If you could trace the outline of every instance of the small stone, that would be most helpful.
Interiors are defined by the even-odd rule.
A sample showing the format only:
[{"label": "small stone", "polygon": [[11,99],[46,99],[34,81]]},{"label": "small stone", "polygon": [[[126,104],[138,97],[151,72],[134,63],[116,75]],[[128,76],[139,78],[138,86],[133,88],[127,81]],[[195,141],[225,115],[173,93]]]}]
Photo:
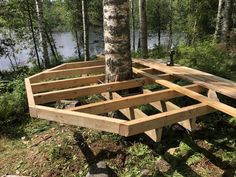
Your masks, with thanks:
[{"label": "small stone", "polygon": [[96,164],[91,165],[90,169],[86,176],[87,177],[106,177],[117,176],[113,174],[115,173],[107,166],[105,162],[101,161]]},{"label": "small stone", "polygon": [[162,158],[156,162],[156,165],[159,171],[164,173],[168,172],[171,168],[171,165]]},{"label": "small stone", "polygon": [[141,177],[146,177],[150,176],[150,171],[146,169],[145,169],[141,172],[140,176],[141,174]]}]

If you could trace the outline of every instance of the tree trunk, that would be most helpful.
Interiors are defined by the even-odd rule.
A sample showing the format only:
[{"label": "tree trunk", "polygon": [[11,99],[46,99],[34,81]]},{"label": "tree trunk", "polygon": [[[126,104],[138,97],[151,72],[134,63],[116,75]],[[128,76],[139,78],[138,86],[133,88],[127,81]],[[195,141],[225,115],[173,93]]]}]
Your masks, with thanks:
[{"label": "tree trunk", "polygon": [[135,21],[134,6],[134,0],[130,0],[131,13],[132,27],[132,46],[134,52],[135,50]]},{"label": "tree trunk", "polygon": [[103,0],[104,16],[104,33],[105,51],[106,73],[106,82],[112,82],[117,81],[128,80],[132,78],[132,63],[130,49],[130,40],[129,17],[129,0]]},{"label": "tree trunk", "polygon": [[83,29],[84,45],[84,61],[85,61],[89,60],[89,56],[90,58],[89,53],[89,30],[88,17],[88,13],[87,0],[82,0],[82,9],[83,25]]},{"label": "tree trunk", "polygon": [[79,35],[77,29],[75,29],[75,36],[76,40],[77,52],[79,59],[81,59],[80,45],[79,39]]},{"label": "tree trunk", "polygon": [[222,31],[223,35],[223,42],[227,43],[228,44],[230,40],[230,34],[232,26],[232,14],[233,4],[233,0],[225,0],[224,16],[223,21],[223,27]]},{"label": "tree trunk", "polygon": [[39,68],[41,68],[40,59],[38,52],[38,48],[37,41],[35,36],[35,32],[34,30],[32,17],[30,7],[29,1],[27,0],[26,0],[27,12],[28,12],[29,24],[32,37],[35,51],[36,57],[37,59],[36,60]]},{"label": "tree trunk", "polygon": [[219,0],[218,6],[218,10],[216,22],[216,25],[214,37],[217,43],[220,42],[221,35],[222,33],[221,29],[222,25],[222,17],[223,5],[223,1],[225,0]]},{"label": "tree trunk", "polygon": [[44,64],[47,69],[50,65],[49,57],[48,53],[47,38],[45,22],[43,12],[43,4],[42,0],[36,0],[36,7],[38,20],[40,33],[42,43],[43,55]]},{"label": "tree trunk", "polygon": [[148,56],[147,38],[147,24],[146,7],[146,0],[139,0],[139,15],[140,31],[140,38],[141,52],[142,58],[147,58]]},{"label": "tree trunk", "polygon": [[168,48],[170,49],[172,45],[173,41],[173,33],[172,24],[173,20],[172,7],[172,2],[173,1],[169,0],[169,12],[170,10],[169,17],[169,35]]},{"label": "tree trunk", "polygon": [[160,2],[156,2],[158,3],[157,6],[156,10],[158,11],[156,11],[157,15],[157,25],[158,39],[158,46],[162,45],[161,44],[161,22],[160,7]]}]

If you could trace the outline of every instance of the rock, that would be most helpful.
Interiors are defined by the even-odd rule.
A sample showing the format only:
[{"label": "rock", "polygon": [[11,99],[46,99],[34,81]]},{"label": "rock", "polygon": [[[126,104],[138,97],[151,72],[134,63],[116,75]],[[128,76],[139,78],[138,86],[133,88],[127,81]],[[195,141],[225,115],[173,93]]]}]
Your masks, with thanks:
[{"label": "rock", "polygon": [[87,173],[86,177],[110,177],[117,176],[106,164],[105,162],[101,161],[96,164],[91,165],[90,168],[89,172]]},{"label": "rock", "polygon": [[141,172],[140,176],[141,174],[141,177],[146,177],[150,176],[149,173],[150,175],[150,171],[146,169],[145,169]]},{"label": "rock", "polygon": [[156,165],[159,171],[164,173],[168,172],[171,168],[171,165],[162,158],[156,162]]}]

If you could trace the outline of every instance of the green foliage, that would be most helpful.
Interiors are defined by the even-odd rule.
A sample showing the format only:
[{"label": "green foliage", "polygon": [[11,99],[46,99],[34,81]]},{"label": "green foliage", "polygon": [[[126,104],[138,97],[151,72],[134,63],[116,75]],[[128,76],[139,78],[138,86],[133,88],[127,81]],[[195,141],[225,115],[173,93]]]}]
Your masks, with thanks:
[{"label": "green foliage", "polygon": [[22,116],[25,112],[27,108],[27,103],[25,89],[24,83],[22,80],[18,79],[17,80],[10,82],[7,86],[9,91],[0,95],[0,124],[8,123],[14,120],[21,118],[21,114]]},{"label": "green foliage", "polygon": [[209,41],[205,41],[203,42],[199,42],[191,46],[180,46],[178,49],[177,56],[177,60],[179,64],[194,68],[210,73],[227,78],[230,78],[232,73],[234,70],[233,66],[235,66],[235,60],[236,54],[232,55],[231,55],[226,51],[221,49],[220,47],[213,43]]}]

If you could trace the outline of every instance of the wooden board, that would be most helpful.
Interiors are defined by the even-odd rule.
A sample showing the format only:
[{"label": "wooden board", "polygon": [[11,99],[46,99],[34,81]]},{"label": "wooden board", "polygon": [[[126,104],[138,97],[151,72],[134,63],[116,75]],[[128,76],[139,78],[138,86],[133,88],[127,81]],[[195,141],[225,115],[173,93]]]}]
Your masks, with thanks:
[{"label": "wooden board", "polygon": [[206,97],[200,94],[183,87],[168,81],[162,79],[157,76],[152,75],[138,69],[134,68],[133,67],[133,72],[138,73],[152,80],[157,83],[172,89],[189,97],[199,101],[208,105],[212,107],[234,117],[236,117],[236,109],[232,107],[222,103]]},{"label": "wooden board", "polygon": [[194,83],[202,86],[206,88],[211,89],[226,96],[236,99],[236,83],[233,82],[229,80],[207,73],[201,71],[186,67],[182,66],[174,66],[170,67],[165,65],[165,64],[158,62],[158,60],[140,60],[134,59],[134,61],[141,64],[158,70],[163,72],[180,78],[185,79]]},{"label": "wooden board", "polygon": [[[183,96],[183,94],[181,94],[173,90],[169,89],[166,90],[156,91],[155,92],[142,94],[116,99],[105,101],[90,104],[77,107],[73,108],[69,108],[70,110],[88,113],[97,114],[108,113],[106,112],[115,111],[124,108],[134,107],[138,105],[144,104],[148,104],[152,102],[163,100],[167,100],[178,97]],[[200,92],[204,90],[200,87],[196,85],[193,85],[189,86],[185,86],[188,88],[195,91]]]},{"label": "wooden board", "polygon": [[139,79],[135,79],[126,81],[115,82],[111,83],[101,84],[94,85],[81,87],[68,89],[61,90],[34,94],[35,103],[38,104],[42,104],[57,101],[65,99],[69,99],[76,98],[83,96],[92,96],[93,94],[97,94],[108,91],[115,91],[132,88],[139,87],[144,85],[147,79],[141,78],[137,78]]}]

